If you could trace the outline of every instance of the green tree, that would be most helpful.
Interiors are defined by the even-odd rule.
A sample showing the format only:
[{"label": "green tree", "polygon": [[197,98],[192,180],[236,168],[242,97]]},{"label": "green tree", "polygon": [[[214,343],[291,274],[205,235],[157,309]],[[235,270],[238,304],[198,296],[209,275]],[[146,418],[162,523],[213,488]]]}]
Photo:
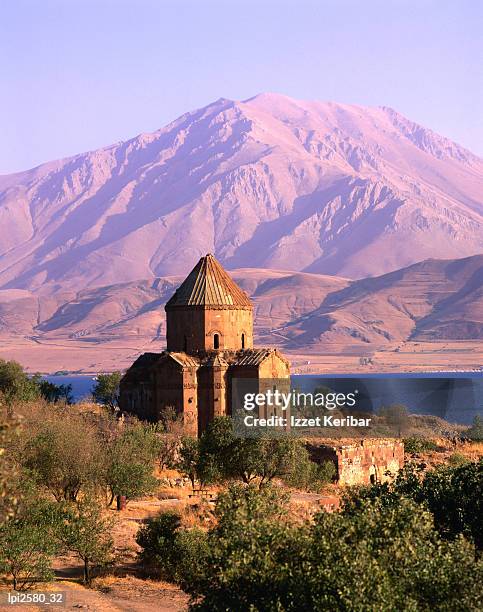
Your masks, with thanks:
[{"label": "green tree", "polygon": [[57,385],[45,379],[40,379],[38,382],[38,387],[41,395],[46,401],[56,403],[60,401],[63,401],[68,404],[73,404],[72,385]]},{"label": "green tree", "polygon": [[478,414],[474,418],[472,426],[465,432],[465,436],[475,441],[483,441],[483,420]]},{"label": "green tree", "polygon": [[13,590],[23,590],[31,587],[36,581],[47,581],[53,578],[53,573],[51,568],[52,560],[55,549],[42,527],[25,520],[10,519],[0,527],[0,572],[12,578]]},{"label": "green tree", "polygon": [[477,548],[481,550],[483,546],[483,526],[481,519],[483,508],[483,458],[478,461],[468,462],[454,466],[440,466],[436,469],[425,472],[422,467],[412,463],[407,464],[400,472],[393,483],[381,483],[368,487],[361,487],[350,490],[345,498],[345,512],[357,514],[365,500],[378,500],[385,507],[398,506],[402,498],[409,498],[427,507],[434,517],[435,526],[444,538],[454,539],[462,534],[473,540]]},{"label": "green tree", "polygon": [[23,467],[29,470],[39,485],[51,492],[57,501],[64,500],[76,500],[82,488],[91,488],[99,486],[102,472],[102,452],[95,424],[89,421],[81,415],[70,414],[67,418],[59,418],[55,420],[48,420],[41,424],[32,438],[26,440],[24,444],[17,452],[19,461]]},{"label": "green tree", "polygon": [[24,371],[21,365],[15,361],[6,361],[0,358],[0,392],[8,406],[14,401],[28,401],[38,399],[40,395],[37,377],[29,377]]},{"label": "green tree", "polygon": [[52,532],[55,521],[51,521],[52,513],[52,504],[37,499],[38,493],[31,486],[31,482],[22,480],[22,485],[17,488],[18,500],[15,510],[15,515],[7,519],[0,527],[0,573],[5,575],[12,579],[14,590],[23,590],[29,588],[37,581],[48,581],[54,576],[51,567],[53,557],[57,550]]},{"label": "green tree", "polygon": [[193,489],[195,486],[195,482],[198,478],[199,460],[199,444],[197,439],[189,437],[183,437],[179,448],[177,460],[174,463],[174,467],[185,476],[189,479]]},{"label": "green tree", "polygon": [[216,417],[208,426],[200,438],[199,443],[198,478],[202,484],[221,481],[227,478],[227,474],[231,461],[231,457],[232,447],[235,440],[231,420],[229,417]]},{"label": "green tree", "polygon": [[307,450],[302,441],[290,437],[270,438],[235,438],[231,419],[227,417],[218,417],[208,427],[199,440],[196,468],[197,477],[203,482],[213,482],[236,478],[247,484],[257,480],[260,488],[278,478],[302,488],[317,489],[332,478],[334,469],[329,466],[319,466],[311,461]]},{"label": "green tree", "polygon": [[119,387],[122,376],[121,371],[116,371],[111,373],[99,374],[97,376],[97,380],[92,392],[93,397],[97,402],[107,406],[113,410],[119,407]]},{"label": "green tree", "polygon": [[160,444],[160,440],[153,425],[136,424],[127,427],[107,445],[107,455],[105,473],[105,480],[110,492],[110,505],[115,497],[125,496],[127,500],[135,499],[154,491],[158,483],[157,479],[153,475],[154,466],[158,455]]},{"label": "green tree", "polygon": [[60,519],[58,523],[57,537],[63,550],[74,553],[83,562],[84,582],[90,584],[92,576],[92,568],[104,566],[112,560],[113,550],[113,540],[111,535],[113,520],[105,516],[101,504],[94,498],[87,496],[76,504],[70,503],[64,503],[59,506]]},{"label": "green tree", "polygon": [[[360,499],[355,512],[353,506],[345,506],[340,513],[318,512],[312,524],[295,525],[291,520],[287,505],[288,497],[269,485],[262,489],[236,483],[220,496],[215,511],[218,523],[191,549],[183,547],[183,537],[189,533],[181,528],[179,516],[173,514],[160,517],[142,529],[138,542],[143,549],[142,558],[160,568],[162,576],[177,583],[191,595],[191,610],[224,611],[264,610],[377,611],[411,610],[415,612],[480,610],[483,604],[481,589],[483,566],[472,544],[460,534],[452,540],[443,540],[435,528],[432,514],[423,505],[403,496],[389,502],[381,497]],[[195,569],[181,562],[184,550],[191,550],[197,554]]]},{"label": "green tree", "polygon": [[389,406],[380,408],[379,415],[398,437],[402,437],[409,427],[410,423],[410,417],[409,412],[406,406],[399,404],[394,404]]}]

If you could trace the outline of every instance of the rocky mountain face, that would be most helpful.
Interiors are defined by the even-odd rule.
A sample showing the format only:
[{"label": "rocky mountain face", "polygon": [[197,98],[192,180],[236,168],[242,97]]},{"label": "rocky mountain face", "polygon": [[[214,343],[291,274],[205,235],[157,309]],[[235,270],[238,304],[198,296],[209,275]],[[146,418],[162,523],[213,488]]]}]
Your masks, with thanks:
[{"label": "rocky mountain face", "polygon": [[[308,273],[259,269],[241,269],[233,271],[233,278],[251,295],[255,308],[255,331],[257,345],[275,345],[301,352],[360,347],[394,347],[408,340],[483,340],[483,255],[457,260],[428,260],[381,276],[351,281],[344,278]],[[58,292],[41,295],[24,290],[0,290],[0,335],[29,338],[39,342],[82,340],[89,345],[115,340],[125,341],[134,346],[155,346],[158,351],[164,343],[165,335],[164,305],[184,278],[179,275],[84,289],[78,292]]]},{"label": "rocky mountain face", "polygon": [[[102,149],[42,165],[26,172],[0,177],[0,288],[4,290],[3,316],[17,299],[27,299],[30,321],[44,327],[59,304],[93,295],[93,304],[106,304],[107,296],[96,302],[96,288],[117,285],[117,312],[113,318],[115,326],[134,303],[152,297],[154,279],[186,274],[203,254],[212,251],[225,267],[285,270],[356,279],[391,272],[427,258],[461,258],[483,252],[483,161],[458,145],[414,123],[389,108],[369,108],[331,103],[301,102],[280,95],[264,94],[240,103],[223,99],[183,116],[159,131]],[[76,315],[66,305],[62,328],[68,330]],[[136,297],[128,287],[121,291],[119,283],[134,283],[141,293]],[[300,294],[283,298],[311,302],[312,298]],[[38,295],[45,296],[40,307],[34,303]],[[466,306],[463,296],[457,306],[463,312]],[[427,319],[424,324],[434,329],[434,320]],[[438,330],[448,329],[442,318]],[[290,282],[302,282],[296,274]],[[298,315],[294,304],[290,316]],[[309,333],[301,324],[300,333]]]}]

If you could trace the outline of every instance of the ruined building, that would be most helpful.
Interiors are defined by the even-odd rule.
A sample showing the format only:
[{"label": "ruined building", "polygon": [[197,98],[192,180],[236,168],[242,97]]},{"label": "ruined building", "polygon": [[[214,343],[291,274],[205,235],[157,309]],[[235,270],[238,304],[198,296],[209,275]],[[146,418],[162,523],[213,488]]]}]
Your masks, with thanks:
[{"label": "ruined building", "polygon": [[380,482],[390,481],[404,465],[404,446],[401,439],[389,439],[375,438],[373,439],[349,440],[341,441],[335,440],[326,440],[318,445],[310,447],[311,455],[317,462],[332,461],[336,468],[336,480],[340,485],[374,484]]},{"label": "ruined building", "polygon": [[209,254],[201,259],[165,306],[167,321],[167,350],[161,353],[145,353],[136,360],[123,377],[120,389],[120,406],[122,411],[132,413],[145,420],[157,421],[169,406],[182,416],[186,433],[198,436],[215,416],[230,414],[231,398],[231,385],[233,378],[268,379],[288,379],[290,375],[289,363],[275,348],[253,348],[253,306],[247,295],[230,277],[213,255]]}]

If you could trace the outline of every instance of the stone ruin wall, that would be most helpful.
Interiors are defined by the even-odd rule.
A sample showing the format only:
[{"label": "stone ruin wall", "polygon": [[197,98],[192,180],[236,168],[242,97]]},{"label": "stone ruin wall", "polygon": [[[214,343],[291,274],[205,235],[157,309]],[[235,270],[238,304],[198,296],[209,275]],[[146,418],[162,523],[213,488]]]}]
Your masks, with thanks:
[{"label": "stone ruin wall", "polygon": [[330,447],[327,443],[311,449],[312,456],[319,462],[330,459],[336,466],[338,483],[342,485],[353,485],[368,484],[392,480],[397,473],[404,465],[404,446],[402,441],[398,439],[366,439],[354,442],[337,444],[335,439]]}]

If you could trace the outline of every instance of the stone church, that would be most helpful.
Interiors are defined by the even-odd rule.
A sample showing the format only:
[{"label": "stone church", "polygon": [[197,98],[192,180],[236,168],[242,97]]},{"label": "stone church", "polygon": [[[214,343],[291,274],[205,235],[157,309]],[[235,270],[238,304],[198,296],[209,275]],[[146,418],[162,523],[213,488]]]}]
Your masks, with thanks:
[{"label": "stone church", "polygon": [[167,350],[161,353],[145,353],[136,360],[123,377],[120,387],[120,407],[122,411],[134,414],[142,419],[156,422],[167,408],[175,409],[182,417],[186,434],[195,436],[201,434],[215,416],[231,414],[231,386],[234,378],[267,379],[290,379],[289,361],[275,348],[253,348],[253,306],[248,296],[232,279],[213,255],[208,254],[201,259],[165,306],[167,321]]}]

